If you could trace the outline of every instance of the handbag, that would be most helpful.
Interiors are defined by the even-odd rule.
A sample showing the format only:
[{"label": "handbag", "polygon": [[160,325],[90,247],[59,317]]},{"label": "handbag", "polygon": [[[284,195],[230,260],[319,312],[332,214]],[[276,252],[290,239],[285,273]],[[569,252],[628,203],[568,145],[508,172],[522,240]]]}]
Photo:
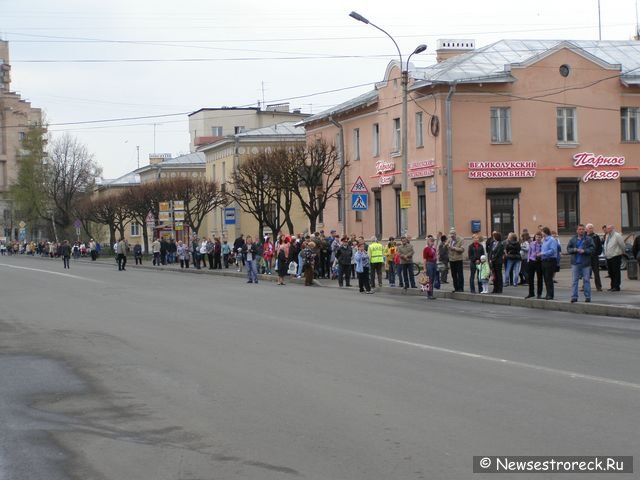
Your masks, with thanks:
[{"label": "handbag", "polygon": [[297,272],[298,265],[297,264],[295,261],[291,261],[289,264],[288,270],[288,274],[291,275],[295,275]]},{"label": "handbag", "polygon": [[429,282],[429,277],[423,273],[422,273],[418,276],[417,280],[419,284],[423,285],[427,285]]}]

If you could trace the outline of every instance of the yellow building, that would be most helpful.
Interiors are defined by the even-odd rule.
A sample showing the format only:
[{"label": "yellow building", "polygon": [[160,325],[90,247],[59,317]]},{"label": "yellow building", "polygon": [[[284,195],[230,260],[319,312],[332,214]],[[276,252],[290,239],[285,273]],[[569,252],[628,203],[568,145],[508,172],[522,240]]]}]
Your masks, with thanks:
[{"label": "yellow building", "polygon": [[[229,136],[207,145],[200,147],[199,151],[206,155],[206,178],[219,184],[224,191],[232,187],[230,183],[234,168],[241,164],[248,158],[259,153],[282,146],[306,145],[305,132],[303,128],[295,126],[297,122],[285,122],[271,126],[248,131]],[[259,225],[252,215],[242,211],[238,204],[232,203],[225,207],[221,207],[212,212],[207,219],[208,231],[210,235],[233,241],[241,233],[254,236],[259,233]],[[294,205],[292,219],[297,233],[308,228],[308,220],[299,206],[294,200]]]}]

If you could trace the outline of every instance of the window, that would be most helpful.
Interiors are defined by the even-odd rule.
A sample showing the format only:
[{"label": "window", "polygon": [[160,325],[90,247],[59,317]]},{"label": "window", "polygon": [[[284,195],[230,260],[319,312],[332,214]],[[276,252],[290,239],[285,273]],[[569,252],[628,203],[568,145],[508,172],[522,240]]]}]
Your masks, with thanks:
[{"label": "window", "polygon": [[214,136],[223,136],[223,127],[221,126],[214,126],[212,127],[211,128],[211,135]]},{"label": "window", "polygon": [[[321,198],[317,198],[317,209],[319,213],[318,218],[318,223],[323,224],[324,224],[324,208],[322,208],[322,202]],[[318,195],[322,195],[321,193]]]},{"label": "window", "polygon": [[574,233],[579,222],[579,198],[579,183],[573,180],[558,181],[557,188],[557,221],[559,233]]},{"label": "window", "polygon": [[423,119],[423,113],[418,111],[415,115],[416,137],[416,147],[424,147],[424,137],[423,130],[424,132]]},{"label": "window", "polygon": [[395,188],[396,218],[396,237],[399,238],[402,236],[402,220],[401,197],[401,191],[398,187],[396,190]]},{"label": "window", "polygon": [[343,198],[342,193],[338,193],[337,197],[338,213],[338,222],[343,222],[342,214],[343,212]]},{"label": "window", "polygon": [[623,107],[621,110],[621,142],[640,142],[640,108],[636,107]]},{"label": "window", "polygon": [[353,152],[354,160],[360,160],[360,132],[359,128],[355,128],[353,131]]},{"label": "window", "polygon": [[400,152],[401,146],[401,132],[400,119],[396,117],[393,121],[393,152],[395,153]]},{"label": "window", "polygon": [[640,180],[637,179],[633,180],[622,180],[621,185],[621,205],[622,219],[621,224],[623,231],[636,231],[640,229]]},{"label": "window", "polygon": [[576,108],[557,108],[557,141],[561,144],[570,144],[577,143]]},{"label": "window", "polygon": [[382,237],[383,227],[382,204],[382,198],[380,189],[378,189],[373,191],[374,197],[374,209],[375,229],[375,233],[376,237],[380,239]]},{"label": "window", "polygon": [[427,221],[426,200],[425,185],[423,184],[417,186],[418,215],[418,234],[419,238],[425,238],[427,234]]},{"label": "window", "polygon": [[373,125],[373,155],[374,157],[379,156],[380,152],[380,134],[379,123],[378,125],[377,123]]},{"label": "window", "polygon": [[139,224],[136,222],[132,222],[130,225],[130,236],[135,237],[140,236],[140,224]]},{"label": "window", "polygon": [[241,133],[245,131],[245,127],[243,126],[235,126],[234,129],[234,133],[237,134]]},{"label": "window", "polygon": [[226,183],[226,163],[224,160],[222,163],[222,171],[221,180],[223,184]]},{"label": "window", "polygon": [[511,119],[510,108],[506,107],[491,107],[491,143],[511,143],[511,127],[510,123]]},{"label": "window", "polygon": [[361,210],[356,210],[355,213],[355,221],[358,222],[362,222],[363,217],[362,212]]}]

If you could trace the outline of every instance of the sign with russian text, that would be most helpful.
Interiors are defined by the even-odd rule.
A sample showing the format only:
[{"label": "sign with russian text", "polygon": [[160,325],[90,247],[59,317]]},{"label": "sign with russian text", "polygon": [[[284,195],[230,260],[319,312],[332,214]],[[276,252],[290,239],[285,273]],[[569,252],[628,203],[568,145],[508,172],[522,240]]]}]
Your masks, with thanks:
[{"label": "sign with russian text", "polygon": [[472,179],[490,179],[513,178],[531,178],[536,176],[537,168],[537,161],[511,161],[499,162],[484,161],[480,162],[468,162],[468,177]]},{"label": "sign with russian text", "polygon": [[433,177],[434,173],[435,161],[433,160],[425,160],[427,161],[414,162],[408,164],[408,178],[418,178]]},{"label": "sign with russian text", "polygon": [[224,224],[227,225],[235,225],[236,223],[236,212],[235,208],[231,207],[232,208],[225,208],[224,211]]},{"label": "sign with russian text", "polygon": [[400,194],[400,208],[403,209],[407,209],[411,208],[411,195],[410,191],[401,191]]},{"label": "sign with russian text", "polygon": [[170,202],[166,201],[168,202],[159,202],[159,211],[169,211],[170,209]]},{"label": "sign with russian text", "polygon": [[602,167],[623,167],[625,163],[625,156],[607,156],[599,155],[589,152],[582,152],[573,155],[573,166],[579,168],[585,167],[591,169],[585,174],[582,179],[585,183],[591,180],[615,180],[620,178],[620,170],[599,169]]}]

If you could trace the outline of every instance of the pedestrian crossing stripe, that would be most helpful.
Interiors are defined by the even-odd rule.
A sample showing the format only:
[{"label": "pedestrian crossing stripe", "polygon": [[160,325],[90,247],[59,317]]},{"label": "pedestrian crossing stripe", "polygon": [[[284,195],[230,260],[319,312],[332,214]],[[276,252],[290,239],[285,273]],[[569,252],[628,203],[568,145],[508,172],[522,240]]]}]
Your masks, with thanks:
[{"label": "pedestrian crossing stripe", "polygon": [[351,193],[368,193],[368,190],[366,185],[363,180],[359,175],[357,179],[354,183],[351,190]]}]

